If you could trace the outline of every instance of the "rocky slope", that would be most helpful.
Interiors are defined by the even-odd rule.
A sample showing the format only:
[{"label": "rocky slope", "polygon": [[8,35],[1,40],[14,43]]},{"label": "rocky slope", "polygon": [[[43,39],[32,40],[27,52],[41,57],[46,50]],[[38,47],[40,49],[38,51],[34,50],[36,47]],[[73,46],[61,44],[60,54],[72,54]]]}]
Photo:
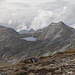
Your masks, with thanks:
[{"label": "rocky slope", "polygon": [[[14,29],[2,26],[0,26],[0,75],[75,75],[75,29],[72,28],[68,26],[62,22],[57,22],[59,23],[51,23],[49,26],[42,29],[40,29],[33,33],[27,34],[27,33],[23,36],[14,30]],[[25,36],[26,37],[31,36],[35,37],[34,36],[38,38],[37,41],[27,41],[20,38]],[[29,36],[26,36],[27,35]]]},{"label": "rocky slope", "polygon": [[[38,32],[40,32],[38,39],[42,40],[46,39],[50,39],[52,41],[58,38],[63,38],[67,39],[75,37],[75,32],[74,34],[75,30],[74,29],[68,26],[64,23],[61,21],[57,23],[51,23],[49,26],[37,31]],[[67,35],[67,33],[68,33],[68,34]]]},{"label": "rocky slope", "polygon": [[33,57],[23,60],[22,60],[16,64],[10,65],[11,66],[0,67],[0,74],[3,75],[75,75],[75,57],[74,59],[75,55],[75,51],[73,50],[68,50],[68,51],[55,54],[56,55],[45,57]]},{"label": "rocky slope", "polygon": [[[10,56],[14,53],[12,52],[16,52],[15,47],[16,46],[19,46],[20,43],[21,45],[22,40],[19,39],[19,33],[17,33],[14,29],[5,27],[4,26],[0,26],[0,59],[2,59],[8,56]],[[17,45],[16,45],[16,44],[17,44]]]},{"label": "rocky slope", "polygon": [[36,34],[36,37],[38,37],[38,40],[42,40],[42,42],[43,48],[40,49],[44,51],[45,49],[46,53],[43,55],[47,55],[46,56],[51,54],[55,54],[55,53],[59,52],[63,51],[62,52],[70,48],[75,49],[75,44],[74,46],[75,42],[75,29],[72,28],[68,26],[62,22],[57,22],[59,23],[52,23],[47,27],[44,28],[40,30],[37,30],[35,34]]},{"label": "rocky slope", "polygon": [[[37,41],[31,42],[33,41],[27,41],[20,38],[21,36],[23,37],[25,37],[21,35],[14,30],[14,29],[1,26],[0,27],[0,58],[1,60],[5,60],[6,61],[11,59],[13,63],[15,61],[13,60],[18,60],[18,61],[22,59],[24,59],[28,57],[35,56],[47,56],[55,54],[59,52],[63,52],[69,49],[71,49],[75,50],[75,29],[72,28],[68,26],[62,22],[57,22],[59,23],[51,23],[49,26],[42,29],[38,30],[35,32],[31,34],[31,36],[36,36],[38,38]],[[30,35],[30,34],[28,35],[29,37]]]}]

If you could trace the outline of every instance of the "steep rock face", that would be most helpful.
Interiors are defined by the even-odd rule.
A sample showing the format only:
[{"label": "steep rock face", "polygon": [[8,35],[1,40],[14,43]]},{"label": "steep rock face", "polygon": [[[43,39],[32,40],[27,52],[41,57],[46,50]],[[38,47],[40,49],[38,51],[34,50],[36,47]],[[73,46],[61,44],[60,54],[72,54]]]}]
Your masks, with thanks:
[{"label": "steep rock face", "polygon": [[74,51],[75,47],[75,29],[72,28],[66,25],[62,22],[57,22],[59,23],[51,23],[49,26],[42,29],[36,31],[32,36],[34,36],[38,37],[38,40],[34,42],[26,41],[20,38],[19,36],[20,34],[16,32],[16,31],[11,28],[7,28],[7,27],[0,26],[0,59],[5,59],[3,60],[11,58],[9,59],[22,59],[33,56],[47,56],[52,55],[58,52],[62,52],[69,49],[73,49]]},{"label": "steep rock face", "polygon": [[38,52],[36,53],[39,53],[41,55],[46,56],[57,53],[58,52],[62,52],[70,48],[73,49],[75,49],[75,43],[74,45],[75,41],[75,29],[72,28],[68,26],[62,22],[57,22],[59,23],[51,23],[49,26],[42,29],[36,31],[36,33],[35,33],[38,38],[38,40],[42,40],[40,43],[40,45],[38,44],[37,43],[38,47],[38,51],[36,47],[36,49]]},{"label": "steep rock face", "polygon": [[42,40],[47,39],[54,40],[61,37],[62,38],[66,38],[64,39],[75,37],[75,32],[74,34],[75,30],[74,29],[68,26],[62,22],[57,22],[59,23],[52,23],[47,27],[41,30],[40,34],[38,38],[38,39]]},{"label": "steep rock face", "polygon": [[0,58],[2,58],[2,59],[6,57],[11,56],[15,51],[16,53],[16,46],[20,46],[18,45],[21,44],[22,40],[19,39],[19,33],[17,33],[14,29],[2,26],[0,26]]},{"label": "steep rock face", "polygon": [[33,35],[34,36],[38,37],[38,41],[34,44],[33,51],[33,53],[29,53],[29,55],[33,56],[32,55],[42,56],[46,56],[54,54],[58,52],[62,52],[68,49],[75,49],[75,29],[72,28],[68,26],[62,22],[57,22],[59,23],[51,23],[49,26],[42,29],[37,30]]}]

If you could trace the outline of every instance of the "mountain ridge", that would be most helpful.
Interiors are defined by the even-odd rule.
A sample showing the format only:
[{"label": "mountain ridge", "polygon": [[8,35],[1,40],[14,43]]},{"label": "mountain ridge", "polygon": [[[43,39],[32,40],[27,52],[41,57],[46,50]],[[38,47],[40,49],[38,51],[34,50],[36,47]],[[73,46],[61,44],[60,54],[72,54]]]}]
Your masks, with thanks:
[{"label": "mountain ridge", "polygon": [[[43,40],[42,39],[47,39],[49,37],[49,34],[51,36],[51,33],[53,36],[52,38],[56,35],[58,38],[59,34],[62,32],[63,32],[63,34],[65,35],[65,31],[66,33],[70,33],[70,34],[73,33],[75,31],[74,29],[66,25],[66,24],[63,23],[62,21],[57,23],[52,23],[50,25],[42,29],[40,35],[39,35],[39,39]],[[54,34],[54,35],[53,34]],[[57,34],[57,35],[56,34]],[[63,37],[63,36],[62,37]]]},{"label": "mountain ridge", "polygon": [[[31,34],[31,36],[39,38],[37,39],[38,40],[34,42],[28,41],[21,39],[21,35],[22,37],[26,37],[30,36],[30,34],[27,36],[22,36],[22,35],[11,28],[6,27],[0,28],[0,34],[1,32],[0,39],[0,59],[5,60],[11,59],[14,60],[14,59],[19,60],[34,56],[39,56],[37,57],[42,56],[47,56],[55,54],[59,52],[61,52],[65,51],[69,49],[75,49],[75,29],[72,28],[68,26],[62,22],[57,22],[59,23],[51,23],[49,26],[42,29],[34,32],[34,33]],[[6,38],[7,37],[9,38]]]}]

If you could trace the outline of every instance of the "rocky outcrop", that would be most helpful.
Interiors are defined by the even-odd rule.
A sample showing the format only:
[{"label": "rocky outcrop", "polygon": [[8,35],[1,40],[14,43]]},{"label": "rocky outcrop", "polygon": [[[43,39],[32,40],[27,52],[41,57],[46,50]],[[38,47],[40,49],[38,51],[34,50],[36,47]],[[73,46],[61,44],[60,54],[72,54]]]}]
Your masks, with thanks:
[{"label": "rocky outcrop", "polygon": [[[16,64],[10,65],[11,66],[0,67],[0,73],[3,73],[5,75],[75,75],[75,63],[74,65],[73,60],[75,59],[74,56],[75,58],[75,53],[65,53],[65,52],[61,54],[59,52],[58,54],[51,56],[53,57],[45,57],[45,58],[40,60],[40,59],[39,57],[37,62],[35,62],[31,63],[33,62],[28,63],[30,62],[26,63],[25,61],[27,61],[27,58],[26,60],[23,60]],[[30,58],[28,60],[34,59],[32,58],[34,57]],[[35,58],[38,59],[35,57],[33,58]]]}]

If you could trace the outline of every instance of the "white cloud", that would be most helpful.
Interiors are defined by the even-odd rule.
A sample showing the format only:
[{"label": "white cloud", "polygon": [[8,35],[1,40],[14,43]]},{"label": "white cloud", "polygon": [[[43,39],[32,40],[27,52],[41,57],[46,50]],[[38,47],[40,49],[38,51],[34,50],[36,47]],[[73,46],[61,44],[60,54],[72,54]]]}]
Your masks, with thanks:
[{"label": "white cloud", "polygon": [[58,21],[60,21],[61,20],[70,25],[75,24],[75,14],[74,16],[75,8],[75,4],[69,3],[60,11],[55,20]]},{"label": "white cloud", "polygon": [[34,1],[36,0],[6,0],[9,2],[18,2],[29,3],[33,5],[39,4],[42,3],[51,2],[55,2],[57,0],[40,0],[42,1],[38,0]]},{"label": "white cloud", "polygon": [[20,24],[22,25],[17,26],[17,31],[21,31],[22,30],[27,29],[26,25],[24,24]]},{"label": "white cloud", "polygon": [[48,25],[53,21],[64,21],[66,24],[71,25],[75,25],[75,14],[74,16],[75,12],[74,14],[75,10],[75,0],[40,0],[42,1],[38,0],[34,1],[36,0],[1,0],[0,3],[0,22],[5,23],[9,26],[14,28],[18,30],[19,28],[19,30],[24,29],[26,28],[27,30],[27,25],[29,26],[31,23],[31,27],[35,29],[35,30],[41,28],[42,28]]},{"label": "white cloud", "polygon": [[[75,4],[74,3],[68,2],[67,3],[65,2],[66,3],[60,6],[60,5],[58,5],[60,7],[56,8],[54,7],[54,9],[53,10],[51,9],[51,10],[43,10],[41,12],[38,12],[38,16],[34,18],[33,22],[33,21],[31,27],[35,29],[39,29],[39,28],[42,28],[48,25],[53,21],[53,22],[59,22],[59,21],[62,21],[65,22],[67,25],[69,25],[75,28],[75,15],[74,14],[75,14]],[[60,4],[57,2],[57,4],[55,5],[57,7],[57,4]],[[50,4],[49,7],[50,7]],[[62,1],[61,1],[62,2]],[[64,2],[63,2],[64,3]],[[60,3],[61,4],[61,3]],[[53,5],[52,5],[53,6]],[[43,8],[42,9],[43,9]]]},{"label": "white cloud", "polygon": [[10,25],[14,22],[11,20],[9,20],[8,23]]},{"label": "white cloud", "polygon": [[75,24],[74,24],[69,27],[71,27],[75,29]]},{"label": "white cloud", "polygon": [[32,28],[36,30],[40,28],[43,28],[49,24],[53,15],[54,14],[50,11],[38,10],[38,14],[34,19],[32,22],[31,27]]}]

